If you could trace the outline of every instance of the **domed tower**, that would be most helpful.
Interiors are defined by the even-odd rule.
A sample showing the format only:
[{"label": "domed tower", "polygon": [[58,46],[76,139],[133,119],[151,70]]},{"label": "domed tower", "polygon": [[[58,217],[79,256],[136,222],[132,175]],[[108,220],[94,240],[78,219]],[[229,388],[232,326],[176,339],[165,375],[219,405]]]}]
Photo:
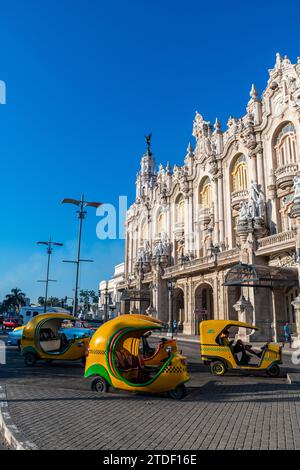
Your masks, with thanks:
[{"label": "domed tower", "polygon": [[157,177],[156,172],[155,164],[155,160],[151,150],[151,138],[152,134],[148,134],[145,138],[147,146],[147,150],[143,155],[141,159],[141,167],[140,171],[137,175],[136,185],[137,189],[137,197],[145,196],[152,187],[153,187]]}]

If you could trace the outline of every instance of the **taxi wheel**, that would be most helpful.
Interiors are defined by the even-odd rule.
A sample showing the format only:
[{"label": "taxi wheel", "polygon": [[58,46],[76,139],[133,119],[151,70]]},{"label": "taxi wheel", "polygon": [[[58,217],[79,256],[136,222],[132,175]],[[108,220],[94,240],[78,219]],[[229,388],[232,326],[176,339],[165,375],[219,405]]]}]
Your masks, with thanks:
[{"label": "taxi wheel", "polygon": [[187,394],[186,388],[184,384],[180,385],[174,390],[168,392],[168,394],[169,398],[177,400],[180,400],[184,398]]},{"label": "taxi wheel", "polygon": [[91,387],[92,391],[94,391],[100,393],[104,393],[108,392],[109,386],[109,385],[106,380],[102,377],[96,377],[92,382]]},{"label": "taxi wheel", "polygon": [[279,376],[280,374],[280,369],[278,365],[279,364],[272,364],[266,371],[269,376],[274,378]]},{"label": "taxi wheel", "polygon": [[216,361],[212,363],[211,368],[211,372],[215,375],[219,376],[223,376],[226,372],[227,369],[226,368],[225,364],[221,361]]},{"label": "taxi wheel", "polygon": [[27,353],[24,358],[25,364],[27,366],[34,366],[36,362],[37,358],[35,354],[31,353]]}]

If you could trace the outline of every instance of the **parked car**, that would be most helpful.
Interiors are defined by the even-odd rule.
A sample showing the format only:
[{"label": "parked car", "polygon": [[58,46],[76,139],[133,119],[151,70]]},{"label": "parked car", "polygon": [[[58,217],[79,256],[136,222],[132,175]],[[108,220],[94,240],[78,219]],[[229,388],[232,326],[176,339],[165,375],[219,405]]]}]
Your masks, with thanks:
[{"label": "parked car", "polygon": [[3,329],[14,329],[20,326],[20,320],[16,317],[6,317],[8,318],[4,318],[3,323]]},{"label": "parked car", "polygon": [[6,344],[10,346],[17,346],[20,351],[21,345],[21,339],[23,334],[23,330],[25,326],[26,325],[15,328],[14,330],[9,332],[7,337]]},{"label": "parked car", "polygon": [[4,317],[1,313],[0,318],[0,325],[4,325],[3,324]]},{"label": "parked car", "polygon": [[75,322],[75,327],[77,328],[81,328],[93,330],[94,333],[98,328],[97,326],[94,326],[86,321],[82,320],[79,320]]}]

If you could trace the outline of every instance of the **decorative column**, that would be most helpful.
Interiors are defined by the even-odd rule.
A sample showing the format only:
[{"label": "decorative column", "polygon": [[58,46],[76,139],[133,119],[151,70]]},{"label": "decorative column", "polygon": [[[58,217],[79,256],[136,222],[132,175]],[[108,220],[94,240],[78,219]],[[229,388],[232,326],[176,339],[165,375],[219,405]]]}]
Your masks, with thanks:
[{"label": "decorative column", "polygon": [[192,278],[188,278],[185,285],[184,294],[184,311],[185,317],[183,327],[183,333],[186,334],[199,334],[195,331],[194,327],[195,325],[194,316],[194,302],[193,293]]},{"label": "decorative column", "polygon": [[225,240],[224,219],[224,205],[223,184],[223,174],[221,173],[219,174],[218,183],[218,195],[219,215],[219,240],[220,248],[224,250]]},{"label": "decorative column", "polygon": [[[263,209],[260,205],[260,195],[254,195],[254,187],[251,196],[251,189],[250,194],[249,201],[247,205],[242,206],[237,225],[237,236],[239,237],[240,249],[240,262],[246,265],[251,269],[251,265],[256,265],[256,258],[255,254],[257,239],[265,235],[265,222]],[[265,306],[269,299],[263,289],[257,289],[256,292],[254,287],[242,286],[241,291],[241,297],[237,303],[233,306],[237,312],[240,320],[257,326],[261,329],[251,337],[253,341],[269,340],[268,333],[270,329],[272,320],[268,312],[267,316]],[[245,333],[240,329],[239,336]]]},{"label": "decorative column", "polygon": [[262,147],[257,153],[257,181],[260,186],[263,193],[265,194],[265,184],[264,177],[263,158],[263,152]]},{"label": "decorative column", "polygon": [[254,153],[251,155],[249,155],[250,159],[250,177],[251,181],[256,182],[257,182],[258,178],[257,173],[257,161],[256,154]]},{"label": "decorative column", "polygon": [[219,216],[218,195],[218,180],[217,176],[212,177],[213,187],[213,192],[212,190],[213,196],[213,200],[214,220],[214,234],[213,241],[214,239],[214,244],[219,244]]},{"label": "decorative column", "polygon": [[188,205],[189,213],[189,218],[188,222],[189,232],[188,234],[189,238],[189,249],[188,253],[191,258],[195,258],[195,243],[193,225],[193,196],[192,192],[190,192],[189,197],[189,207]]},{"label": "decorative column", "polygon": [[[236,311],[238,314],[238,319],[239,321],[244,323],[253,324],[253,306],[251,302],[245,298],[243,294],[242,294],[239,300],[233,306],[233,307]],[[251,336],[247,335],[247,330],[244,328],[240,329],[239,328],[238,338],[242,340],[243,341],[249,342],[250,337]]]},{"label": "decorative column", "polygon": [[189,195],[187,192],[184,196],[185,198],[185,202],[184,207],[185,205],[184,216],[184,226],[185,244],[185,252],[187,255],[190,251],[189,223],[189,210],[190,200]]}]

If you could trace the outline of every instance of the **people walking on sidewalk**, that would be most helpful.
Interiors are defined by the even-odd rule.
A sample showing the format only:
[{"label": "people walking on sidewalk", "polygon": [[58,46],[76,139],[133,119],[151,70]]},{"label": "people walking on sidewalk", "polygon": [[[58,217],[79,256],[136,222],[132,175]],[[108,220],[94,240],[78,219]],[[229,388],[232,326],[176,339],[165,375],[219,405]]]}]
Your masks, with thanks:
[{"label": "people walking on sidewalk", "polygon": [[286,322],[284,326],[284,335],[285,339],[283,345],[284,348],[285,344],[289,343],[290,348],[292,348],[292,339],[290,327],[288,322]]}]

